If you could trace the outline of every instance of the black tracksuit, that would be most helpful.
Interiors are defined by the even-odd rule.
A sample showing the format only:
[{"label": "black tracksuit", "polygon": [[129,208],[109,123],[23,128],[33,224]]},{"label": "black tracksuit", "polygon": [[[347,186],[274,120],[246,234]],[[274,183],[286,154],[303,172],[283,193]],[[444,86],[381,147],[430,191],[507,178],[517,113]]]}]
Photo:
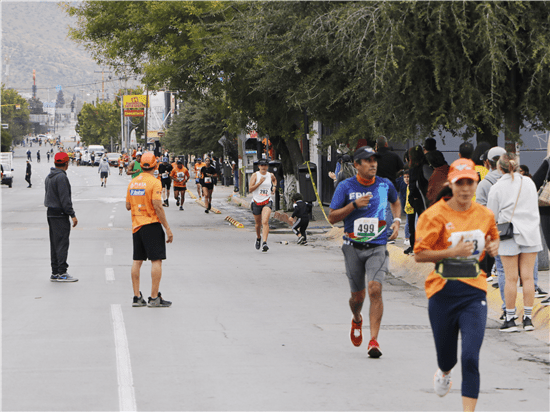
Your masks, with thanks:
[{"label": "black tracksuit", "polygon": [[309,213],[311,209],[311,205],[299,199],[294,205],[294,211],[292,215],[293,219],[294,217],[298,218],[292,227],[293,232],[296,234],[300,233],[305,239],[307,239],[306,234],[306,230],[309,224]]}]

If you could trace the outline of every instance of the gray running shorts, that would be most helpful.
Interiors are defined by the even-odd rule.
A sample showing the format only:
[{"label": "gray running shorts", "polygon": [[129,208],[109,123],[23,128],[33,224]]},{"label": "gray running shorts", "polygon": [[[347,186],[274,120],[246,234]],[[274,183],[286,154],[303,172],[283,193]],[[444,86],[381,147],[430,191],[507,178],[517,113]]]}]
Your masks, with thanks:
[{"label": "gray running shorts", "polygon": [[352,292],[359,292],[366,288],[366,277],[368,281],[376,281],[382,284],[388,271],[389,263],[389,254],[385,245],[364,249],[360,249],[353,246],[344,244],[341,249],[344,255],[346,272]]}]

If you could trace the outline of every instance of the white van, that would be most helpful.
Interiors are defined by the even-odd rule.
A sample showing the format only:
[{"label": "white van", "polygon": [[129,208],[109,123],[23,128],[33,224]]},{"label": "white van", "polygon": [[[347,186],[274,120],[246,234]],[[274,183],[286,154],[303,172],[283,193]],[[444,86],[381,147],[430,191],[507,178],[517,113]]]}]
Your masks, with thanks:
[{"label": "white van", "polygon": [[98,165],[105,152],[105,149],[103,145],[89,145],[87,149],[89,155],[91,155],[93,151],[95,157],[94,158],[94,165]]}]

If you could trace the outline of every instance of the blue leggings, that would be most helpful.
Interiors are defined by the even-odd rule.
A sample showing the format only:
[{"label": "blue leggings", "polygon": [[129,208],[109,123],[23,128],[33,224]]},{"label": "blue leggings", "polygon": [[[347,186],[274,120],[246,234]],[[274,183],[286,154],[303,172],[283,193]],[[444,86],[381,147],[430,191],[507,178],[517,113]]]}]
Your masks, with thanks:
[{"label": "blue leggings", "polygon": [[475,288],[460,281],[447,281],[443,289],[429,299],[428,311],[436,348],[438,365],[441,370],[445,372],[449,371],[457,364],[457,353],[459,330],[461,335],[462,351],[461,355],[462,373],[462,396],[478,399],[480,385],[479,362],[479,354],[484,336],[487,317],[486,293],[479,289]]}]

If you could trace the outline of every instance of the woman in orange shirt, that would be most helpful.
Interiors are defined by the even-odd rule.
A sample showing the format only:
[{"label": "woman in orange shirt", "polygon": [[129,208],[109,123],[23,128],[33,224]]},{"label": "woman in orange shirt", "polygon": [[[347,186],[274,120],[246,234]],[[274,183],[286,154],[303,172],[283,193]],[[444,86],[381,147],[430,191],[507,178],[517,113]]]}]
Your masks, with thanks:
[{"label": "woman in orange shirt", "polygon": [[443,198],[425,211],[418,220],[414,252],[416,262],[432,262],[436,264],[435,269],[429,274],[425,283],[426,294],[429,300],[429,316],[434,338],[439,368],[434,377],[434,390],[440,396],[445,396],[451,388],[451,371],[457,362],[457,351],[459,331],[461,336],[462,390],[462,402],[464,411],[474,411],[479,393],[479,353],[484,336],[487,314],[486,294],[487,290],[486,274],[479,268],[479,262],[487,251],[492,257],[498,253],[499,237],[493,213],[485,207],[472,201],[479,178],[472,160],[461,158],[451,164],[448,175],[448,184],[452,193],[450,198]]}]

